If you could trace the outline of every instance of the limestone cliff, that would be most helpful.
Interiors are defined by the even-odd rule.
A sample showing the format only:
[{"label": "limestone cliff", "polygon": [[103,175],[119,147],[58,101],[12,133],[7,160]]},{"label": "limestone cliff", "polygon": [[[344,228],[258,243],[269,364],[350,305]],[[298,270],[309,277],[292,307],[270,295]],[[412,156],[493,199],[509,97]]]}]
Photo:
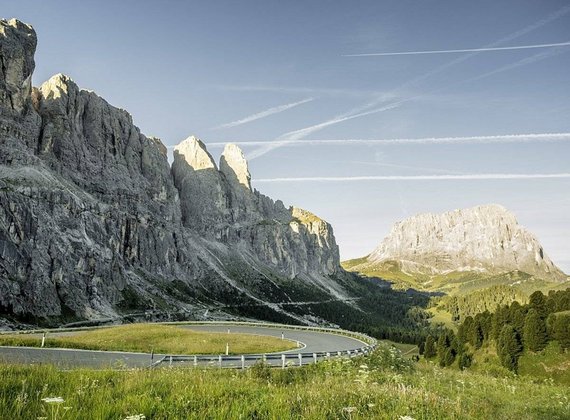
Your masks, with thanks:
[{"label": "limestone cliff", "polygon": [[514,215],[503,207],[498,205],[486,205],[468,209],[452,211],[440,214],[421,214],[395,224],[390,233],[366,259],[365,264],[369,268],[389,262],[397,262],[402,271],[408,274],[421,274],[429,276],[454,272],[477,272],[487,274],[498,274],[513,271],[525,272],[537,278],[552,281],[566,281],[566,275],[559,270],[545,253],[537,238],[519,224]]},{"label": "limestone cliff", "polygon": [[81,89],[68,76],[57,74],[36,89],[31,86],[36,36],[32,27],[14,20],[0,22],[0,315],[17,319],[55,319],[60,321],[111,316],[143,309],[170,312],[184,311],[189,316],[249,305],[266,306],[273,318],[281,316],[302,320],[302,314],[287,313],[280,304],[290,300],[284,281],[293,281],[331,297],[345,296],[343,288],[330,277],[339,270],[338,251],[331,228],[325,221],[299,219],[295,210],[252,190],[247,162],[239,148],[229,145],[225,150],[218,168],[202,143],[192,136],[176,147],[174,164],[170,168],[162,141],[142,134],[126,111],[114,107],[94,93]]},{"label": "limestone cliff", "polygon": [[281,201],[274,201],[251,188],[249,169],[243,153],[236,145],[227,144],[220,159],[220,171],[216,166],[202,141],[194,137],[189,137],[175,148],[172,169],[174,182],[180,193],[183,220],[185,225],[217,240],[230,245],[239,245],[251,250],[263,261],[278,268],[292,279],[301,273],[316,274],[333,274],[339,270],[339,258],[338,249],[330,225],[313,215],[309,218],[303,216],[309,213],[299,209],[286,208]]}]

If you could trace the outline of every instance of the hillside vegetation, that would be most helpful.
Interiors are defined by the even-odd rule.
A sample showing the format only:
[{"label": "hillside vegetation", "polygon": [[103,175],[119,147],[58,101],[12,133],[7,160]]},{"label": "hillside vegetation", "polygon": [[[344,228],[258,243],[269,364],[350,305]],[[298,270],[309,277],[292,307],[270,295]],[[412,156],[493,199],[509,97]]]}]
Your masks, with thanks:
[{"label": "hillside vegetation", "polygon": [[566,419],[570,417],[570,404],[567,387],[548,382],[537,382],[507,373],[492,376],[471,372],[443,369],[431,363],[414,363],[402,357],[399,351],[383,344],[375,353],[367,357],[332,360],[301,368],[271,369],[259,365],[245,371],[176,369],[121,371],[102,371],[84,370],[60,371],[48,366],[22,366],[0,365],[0,418],[13,419],[57,418],[76,419],[124,419],[128,418],[167,419],[241,418],[246,419],[407,419]]},{"label": "hillside vegetation", "polygon": [[[563,291],[550,292],[547,297],[539,291],[535,292],[529,297],[528,304],[522,305],[516,301],[509,305],[501,306],[493,313],[486,311],[473,316],[467,316],[459,326],[456,334],[453,330],[445,329],[436,337],[428,336],[422,350],[427,359],[436,358],[440,366],[456,366],[462,369],[469,368],[481,353],[480,349],[492,349],[483,357],[488,361],[488,355],[495,355],[502,366],[516,373],[526,371],[520,368],[519,360],[526,361],[526,366],[533,366],[527,361],[538,359],[538,363],[543,363],[545,372],[553,369],[563,376],[569,377],[570,375],[567,353],[570,347],[570,289]],[[553,358],[553,349],[558,349],[558,353],[563,355],[559,365],[555,368],[547,366],[544,362]],[[531,373],[537,369],[529,369]]]}]

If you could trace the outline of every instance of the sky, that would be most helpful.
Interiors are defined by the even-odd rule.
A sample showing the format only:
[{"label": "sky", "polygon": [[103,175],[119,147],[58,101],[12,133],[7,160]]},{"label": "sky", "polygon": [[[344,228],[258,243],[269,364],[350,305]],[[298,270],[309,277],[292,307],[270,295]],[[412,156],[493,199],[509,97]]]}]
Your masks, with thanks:
[{"label": "sky", "polygon": [[570,2],[557,0],[461,1],[453,0],[395,1],[181,1],[106,0],[62,1],[2,0],[2,18],[15,17],[33,25],[39,37],[33,83],[37,86],[54,74],[63,73],[116,106],[128,110],[144,134],[157,136],[170,147],[192,134],[202,139],[217,160],[225,142],[240,143],[249,161],[254,187],[275,199],[309,210],[332,223],[343,260],[366,255],[380,243],[395,222],[419,213],[438,212],[498,202],[516,214],[520,223],[536,235],[555,264],[570,273],[570,50]]}]

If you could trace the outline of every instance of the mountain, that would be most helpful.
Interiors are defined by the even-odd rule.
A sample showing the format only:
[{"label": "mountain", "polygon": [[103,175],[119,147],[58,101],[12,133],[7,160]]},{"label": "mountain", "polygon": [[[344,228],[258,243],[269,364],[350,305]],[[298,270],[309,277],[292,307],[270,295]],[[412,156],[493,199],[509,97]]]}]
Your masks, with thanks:
[{"label": "mountain", "polygon": [[349,261],[343,264],[348,269],[402,282],[419,288],[448,291],[453,288],[469,286],[475,288],[497,284],[522,282],[531,279],[552,282],[564,282],[568,277],[551,261],[534,235],[518,224],[514,215],[500,205],[486,205],[467,209],[452,211],[440,214],[420,214],[395,224],[389,234],[372,253],[361,259]]},{"label": "mountain", "polygon": [[236,145],[226,145],[218,166],[201,141],[191,136],[175,147],[172,168],[168,162],[166,148],[159,139],[142,134],[127,111],[112,106],[93,92],[81,89],[70,77],[58,73],[36,89],[31,85],[37,36],[31,26],[14,19],[0,22],[0,317],[16,321],[63,323],[87,319],[114,318],[146,310],[148,314],[177,314],[185,318],[244,316],[304,323],[319,322],[310,310],[299,309],[293,303],[306,300],[345,300],[353,297],[339,281],[347,274],[340,267],[338,250],[331,225],[309,212],[298,208],[288,208],[253,189],[245,156]]}]

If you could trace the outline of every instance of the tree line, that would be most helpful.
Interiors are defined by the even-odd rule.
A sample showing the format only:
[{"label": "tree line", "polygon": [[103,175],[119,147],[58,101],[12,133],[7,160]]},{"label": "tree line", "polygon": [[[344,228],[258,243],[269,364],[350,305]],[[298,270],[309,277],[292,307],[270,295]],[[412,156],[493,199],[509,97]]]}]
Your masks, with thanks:
[{"label": "tree line", "polygon": [[557,341],[564,352],[570,348],[570,288],[563,291],[550,291],[546,297],[540,290],[531,294],[527,304],[522,305],[517,301],[510,304],[501,306],[493,313],[486,311],[465,318],[458,328],[457,333],[450,329],[443,329],[437,336],[429,335],[420,349],[426,359],[437,359],[440,366],[445,367],[457,363],[460,369],[465,369],[471,365],[474,351],[487,343],[495,346],[499,358],[502,365],[512,371],[517,372],[519,358],[523,352],[540,352],[552,341]]}]

